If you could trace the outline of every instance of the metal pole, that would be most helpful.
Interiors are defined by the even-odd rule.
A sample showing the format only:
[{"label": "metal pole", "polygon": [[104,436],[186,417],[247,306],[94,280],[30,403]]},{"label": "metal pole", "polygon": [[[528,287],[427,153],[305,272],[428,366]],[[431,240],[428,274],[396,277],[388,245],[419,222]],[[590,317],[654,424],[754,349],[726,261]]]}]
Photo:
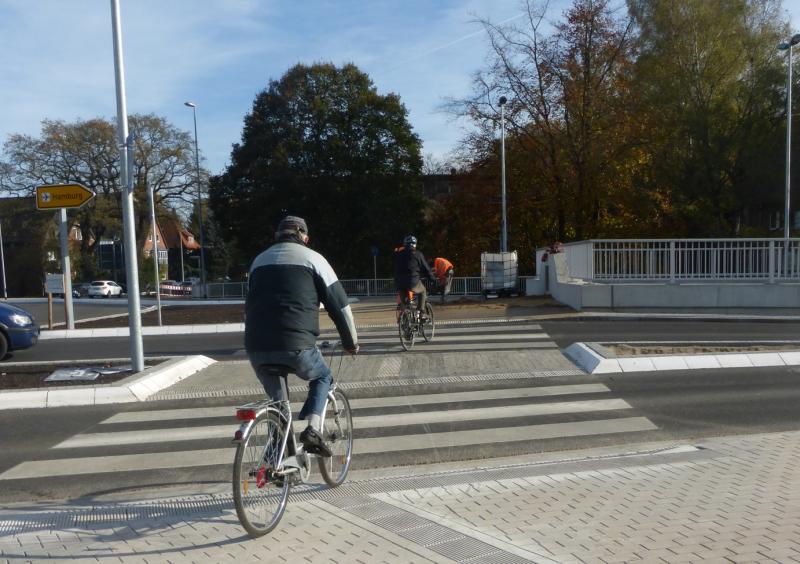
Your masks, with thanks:
[{"label": "metal pole", "polygon": [[134,372],[144,371],[144,364],[141,325],[137,254],[135,239],[134,205],[133,198],[133,178],[129,171],[127,152],[128,136],[128,128],[125,92],[119,0],[110,0],[111,4],[114,53],[117,111],[117,133],[120,150],[120,185],[122,190],[124,249],[126,260],[126,276],[128,296],[129,327],[132,368]]},{"label": "metal pole", "polygon": [[200,234],[200,277],[203,290],[203,297],[207,297],[206,286],[204,248],[204,237],[202,204],[199,161],[198,136],[197,132],[196,105],[192,103],[191,107],[193,111],[194,126],[195,146],[196,168],[198,204],[198,219]]},{"label": "metal pole", "polygon": [[154,201],[153,187],[149,184],[148,189],[148,197],[150,209],[152,232],[152,250],[154,270],[154,277],[156,298],[158,326],[162,326],[161,301],[160,296],[160,283],[158,259],[158,249],[157,228]]},{"label": "metal pole", "polygon": [[3,297],[6,301],[8,299],[6,278],[5,269],[4,258],[4,254],[2,234],[2,227],[0,222],[0,265],[2,268]]},{"label": "metal pole", "polygon": [[178,232],[179,238],[180,250],[181,278],[181,282],[185,282],[184,263],[182,239],[182,233],[179,227],[179,234]]},{"label": "metal pole", "polygon": [[63,282],[66,325],[67,329],[71,330],[75,328],[74,321],[71,282],[71,274],[70,261],[68,247],[68,236],[67,213],[65,208],[60,208],[60,233],[61,253],[63,277]]},{"label": "metal pole", "polygon": [[501,252],[507,252],[507,229],[506,206],[506,178],[505,155],[505,135],[504,112],[504,101],[501,106],[501,184],[502,188],[501,192],[502,206],[502,215],[501,224],[502,228],[501,245]]},{"label": "metal pole", "polygon": [[791,135],[792,113],[792,45],[793,44],[789,43],[787,95],[787,112],[786,145],[785,186],[784,232],[784,274],[788,279],[789,275],[789,266],[788,262],[789,252],[790,222],[790,175],[791,153]]}]

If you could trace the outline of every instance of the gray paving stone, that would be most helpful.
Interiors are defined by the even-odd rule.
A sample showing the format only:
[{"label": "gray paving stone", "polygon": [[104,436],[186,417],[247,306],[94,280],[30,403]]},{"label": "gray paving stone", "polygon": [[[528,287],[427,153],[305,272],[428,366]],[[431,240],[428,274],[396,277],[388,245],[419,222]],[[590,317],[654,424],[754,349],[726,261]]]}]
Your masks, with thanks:
[{"label": "gray paving stone", "polygon": [[[704,440],[703,458],[672,463],[665,456],[643,459],[638,466],[601,466],[596,459],[585,462],[585,470],[544,475],[532,466],[530,475],[482,482],[467,478],[464,483],[381,493],[415,511],[412,516],[369,495],[351,495],[320,502],[291,499],[284,520],[275,532],[260,539],[247,538],[231,509],[218,513],[166,514],[126,523],[84,522],[56,528],[36,528],[37,517],[14,514],[12,508],[0,508],[0,523],[7,517],[34,523],[32,530],[0,534],[0,561],[26,559],[144,562],[247,562],[262,558],[277,562],[433,562],[460,561],[493,562],[504,550],[523,561],[550,558],[557,562],[640,561],[695,562],[800,561],[800,431]],[[441,538],[433,528],[417,527],[414,516],[420,516],[451,531]],[[414,532],[403,537],[396,532]]]}]

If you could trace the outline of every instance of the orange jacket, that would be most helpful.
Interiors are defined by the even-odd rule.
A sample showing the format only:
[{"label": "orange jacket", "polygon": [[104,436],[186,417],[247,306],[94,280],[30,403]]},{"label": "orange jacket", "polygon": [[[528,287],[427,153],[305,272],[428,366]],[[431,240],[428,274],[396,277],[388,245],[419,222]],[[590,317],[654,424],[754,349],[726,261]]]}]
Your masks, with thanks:
[{"label": "orange jacket", "polygon": [[448,270],[453,269],[453,266],[451,262],[444,258],[437,257],[434,261],[434,270],[436,277],[440,280],[444,280],[446,276]]}]

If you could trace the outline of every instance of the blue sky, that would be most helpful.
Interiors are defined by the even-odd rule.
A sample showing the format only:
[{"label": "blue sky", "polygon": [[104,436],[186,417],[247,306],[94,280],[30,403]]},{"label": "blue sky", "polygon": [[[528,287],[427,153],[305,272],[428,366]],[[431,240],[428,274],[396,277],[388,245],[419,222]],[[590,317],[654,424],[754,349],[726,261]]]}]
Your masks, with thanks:
[{"label": "blue sky", "polygon": [[[214,174],[221,172],[228,161],[231,145],[239,140],[243,119],[254,99],[272,78],[279,78],[292,64],[330,61],[338,64],[353,62],[370,75],[380,93],[397,92],[409,111],[409,120],[423,142],[423,153],[442,158],[455,147],[466,126],[440,110],[445,98],[468,95],[472,73],[483,66],[488,47],[476,17],[499,22],[521,15],[520,0],[337,0],[305,0],[285,3],[271,0],[120,0],[128,113],[154,113],[165,117],[178,127],[192,132],[192,110],[182,104],[189,99],[197,104],[199,146],[206,167]],[[3,60],[0,75],[0,144],[12,133],[38,135],[42,119],[72,120],[116,116],[110,8],[109,0],[0,0],[0,51]],[[796,30],[800,31],[800,0],[783,0]],[[570,5],[570,0],[550,0],[550,15],[556,19]]]}]

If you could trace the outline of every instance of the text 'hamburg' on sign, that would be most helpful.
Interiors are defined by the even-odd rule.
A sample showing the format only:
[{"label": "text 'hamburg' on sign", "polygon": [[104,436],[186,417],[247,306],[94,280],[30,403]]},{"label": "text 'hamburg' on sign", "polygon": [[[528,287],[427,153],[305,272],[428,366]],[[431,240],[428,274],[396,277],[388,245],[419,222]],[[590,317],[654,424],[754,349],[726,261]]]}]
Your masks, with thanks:
[{"label": "text 'hamburg' on sign", "polygon": [[47,209],[70,208],[80,207],[93,198],[96,194],[84,186],[77,183],[65,184],[36,186],[36,203],[37,209]]}]

